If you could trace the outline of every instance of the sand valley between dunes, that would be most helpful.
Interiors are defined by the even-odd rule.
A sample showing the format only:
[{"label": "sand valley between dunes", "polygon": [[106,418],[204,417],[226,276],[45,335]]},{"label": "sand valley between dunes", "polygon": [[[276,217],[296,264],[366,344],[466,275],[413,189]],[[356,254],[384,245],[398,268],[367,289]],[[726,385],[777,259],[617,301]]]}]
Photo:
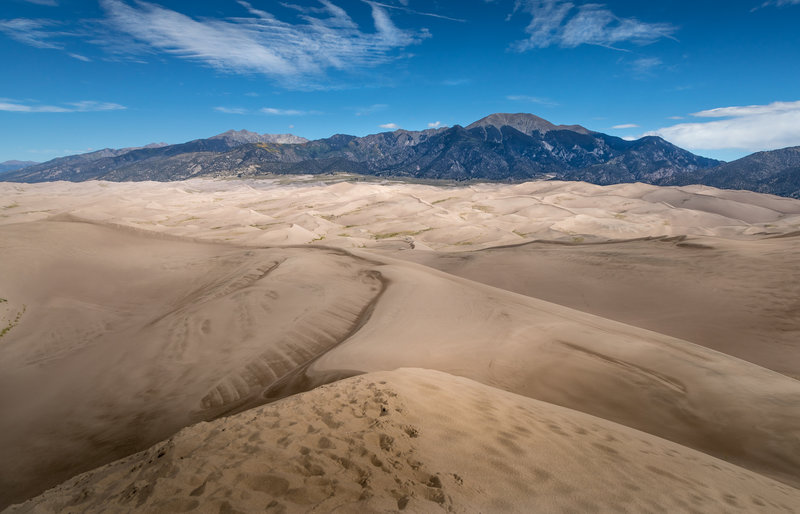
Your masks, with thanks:
[{"label": "sand valley between dunes", "polygon": [[668,188],[635,184],[604,186],[565,182],[453,186],[355,180],[351,177],[290,177],[248,181],[191,180],[185,182],[0,184],[0,509],[12,512],[799,512],[800,496],[800,200],[696,186]]}]

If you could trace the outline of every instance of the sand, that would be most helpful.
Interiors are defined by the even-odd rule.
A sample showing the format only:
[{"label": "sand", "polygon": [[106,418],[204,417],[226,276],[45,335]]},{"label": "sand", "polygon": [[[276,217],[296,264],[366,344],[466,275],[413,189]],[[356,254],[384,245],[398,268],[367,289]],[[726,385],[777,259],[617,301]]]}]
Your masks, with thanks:
[{"label": "sand", "polygon": [[482,512],[502,510],[797,511],[800,482],[800,272],[795,265],[800,243],[800,201],[703,187],[661,188],[639,184],[604,187],[558,182],[458,187],[299,178],[247,182],[199,180],[176,183],[0,184],[0,407],[0,508],[63,484],[21,507],[24,511],[175,511],[228,512],[286,508],[290,511],[379,510]]},{"label": "sand", "polygon": [[149,449],[77,477],[10,512],[77,512],[101,510],[108,512],[307,512],[491,512],[515,510],[529,512],[672,512],[693,510],[701,512],[793,512],[800,503],[799,490],[657,437],[578,412],[503,391],[462,378],[431,370],[402,369],[354,377],[231,417],[186,428],[173,437]]}]

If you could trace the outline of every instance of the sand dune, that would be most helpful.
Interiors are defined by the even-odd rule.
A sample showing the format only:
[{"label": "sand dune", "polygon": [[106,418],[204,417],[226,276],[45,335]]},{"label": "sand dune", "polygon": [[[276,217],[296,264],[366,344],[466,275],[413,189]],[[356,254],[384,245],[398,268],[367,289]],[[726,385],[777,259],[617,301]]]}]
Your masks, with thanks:
[{"label": "sand dune", "polygon": [[393,512],[492,512],[513,510],[523,512],[673,512],[694,510],[701,512],[794,512],[800,505],[799,490],[673,443],[607,421],[436,371],[404,369],[348,379],[228,418],[187,428],[161,444],[78,477],[8,512],[127,512],[133,509],[150,512]]},{"label": "sand dune", "polygon": [[389,370],[401,367],[426,367],[468,377],[502,389],[585,412],[663,437],[799,485],[800,453],[800,381],[690,343],[548,303],[402,263],[390,263],[376,269],[390,282],[369,323],[345,342],[316,361],[308,372],[352,369],[367,371]]},{"label": "sand dune", "polygon": [[145,447],[200,419],[210,419],[244,402],[301,364],[334,346],[351,331],[381,289],[381,282],[364,268],[365,261],[333,251],[259,250],[181,242],[142,236],[85,223],[69,222],[38,222],[0,227],[0,249],[4,262],[0,275],[4,297],[27,307],[18,325],[5,335],[0,348],[0,401],[6,414],[0,418],[0,436],[7,465],[0,467],[0,492],[20,498],[96,465]]},{"label": "sand dune", "polygon": [[663,188],[641,184],[598,186],[577,182],[533,182],[515,185],[477,184],[465,187],[449,187],[396,183],[321,181],[315,177],[247,181],[192,180],[178,183],[107,183],[103,182],[26,184],[0,183],[0,195],[6,203],[0,211],[0,224],[41,219],[65,212],[83,219],[111,223],[181,236],[255,246],[313,243],[318,241],[345,248],[380,247],[394,241],[394,246],[464,251],[541,239],[571,242],[582,242],[678,235],[713,236],[740,239],[757,233],[780,234],[800,230],[800,201],[746,192],[725,191],[701,187]]},{"label": "sand dune", "polygon": [[546,242],[536,242],[472,252],[391,252],[387,254],[423,264],[459,276],[683,339],[729,354],[796,378],[800,378],[800,268],[796,265],[800,250],[800,237],[734,240],[717,237],[678,238],[637,240],[600,244],[554,245]]},{"label": "sand dune", "polygon": [[[189,426],[172,440],[74,480],[22,507],[31,511],[77,510],[190,510],[230,512],[265,508],[428,511],[437,506],[461,512],[540,509],[585,510],[797,510],[800,474],[800,372],[800,278],[795,264],[800,242],[800,201],[702,187],[660,188],[638,184],[605,187],[560,182],[452,187],[387,183],[320,182],[303,178],[252,182],[199,180],[167,184],[0,184],[0,331],[0,454],[0,507],[26,499],[79,473],[143,450]],[[366,405],[377,389],[382,400],[402,410],[375,418],[335,405]],[[585,435],[565,439],[550,424]],[[380,428],[397,445],[381,450]],[[523,426],[514,409],[535,414]],[[134,465],[137,480],[119,479]],[[264,408],[259,405],[314,389]],[[341,381],[364,371],[383,373]],[[430,370],[391,372],[410,367]]]}]

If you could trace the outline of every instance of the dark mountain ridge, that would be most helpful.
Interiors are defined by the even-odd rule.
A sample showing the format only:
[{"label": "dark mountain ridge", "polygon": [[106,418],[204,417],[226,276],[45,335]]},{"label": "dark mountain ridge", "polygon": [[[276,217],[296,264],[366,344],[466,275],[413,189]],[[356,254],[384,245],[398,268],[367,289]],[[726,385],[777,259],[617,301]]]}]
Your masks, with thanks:
[{"label": "dark mountain ridge", "polygon": [[[416,131],[397,130],[360,137],[342,134],[312,141],[289,134],[259,134],[244,130],[226,132],[210,138],[174,145],[103,151],[62,158],[6,173],[3,180],[30,182],[57,180],[77,181],[95,179],[122,181],[150,180],[169,181],[201,176],[222,177],[255,177],[266,174],[317,174],[338,172],[421,179],[513,181],[543,178],[585,181],[602,185],[636,181],[661,185],[699,183],[722,184],[790,196],[796,192],[798,157],[789,151],[785,157],[752,156],[727,164],[693,154],[653,135],[630,141],[574,125],[556,125],[531,114],[496,113],[468,125]],[[774,167],[779,166],[783,175],[775,176]]]},{"label": "dark mountain ridge", "polygon": [[685,185],[698,183],[725,189],[740,189],[772,194],[800,199],[800,145],[776,150],[757,152],[739,159],[710,169],[700,170],[683,175],[675,176],[662,182],[666,185]]}]

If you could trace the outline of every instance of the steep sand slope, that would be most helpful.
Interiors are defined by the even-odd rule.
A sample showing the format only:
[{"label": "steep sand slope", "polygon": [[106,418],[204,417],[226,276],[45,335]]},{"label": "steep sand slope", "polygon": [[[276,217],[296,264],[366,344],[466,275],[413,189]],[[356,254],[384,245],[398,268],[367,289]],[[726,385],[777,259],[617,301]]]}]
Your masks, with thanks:
[{"label": "steep sand slope", "polygon": [[623,241],[603,244],[553,244],[538,242],[466,252],[434,252],[392,251],[387,254],[413,261],[459,276],[683,339],[738,357],[796,378],[800,378],[800,236],[746,240],[733,240],[716,237],[702,237]]},{"label": "steep sand slope", "polygon": [[370,263],[334,250],[262,250],[176,241],[77,222],[38,222],[0,226],[0,291],[12,310],[24,311],[17,324],[2,337],[0,348],[0,454],[0,501],[23,499],[80,472],[145,447],[198,420],[211,419],[250,399],[279,378],[338,343],[350,333],[382,289],[381,281],[364,267]]},{"label": "steep sand slope", "polygon": [[406,369],[354,377],[228,418],[187,428],[152,448],[77,477],[8,512],[282,512],[624,512],[796,512],[800,507],[800,491],[704,454],[601,419],[506,392],[462,378],[430,370]]},{"label": "steep sand slope", "polygon": [[585,412],[654,434],[776,477],[800,486],[800,382],[744,361],[684,341],[430,270],[424,267],[396,261],[375,268],[389,282],[368,323],[345,342],[325,354],[308,369],[311,375],[345,368],[366,371],[389,370],[401,367],[426,367],[470,378],[502,389]]}]

